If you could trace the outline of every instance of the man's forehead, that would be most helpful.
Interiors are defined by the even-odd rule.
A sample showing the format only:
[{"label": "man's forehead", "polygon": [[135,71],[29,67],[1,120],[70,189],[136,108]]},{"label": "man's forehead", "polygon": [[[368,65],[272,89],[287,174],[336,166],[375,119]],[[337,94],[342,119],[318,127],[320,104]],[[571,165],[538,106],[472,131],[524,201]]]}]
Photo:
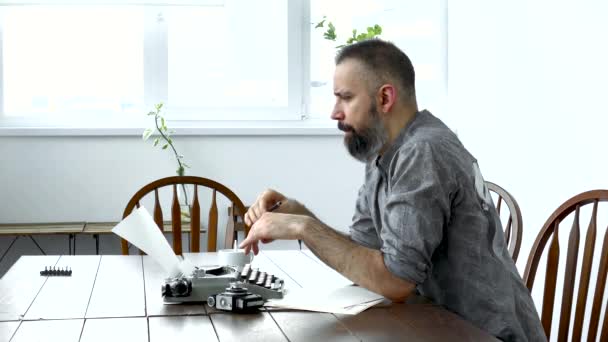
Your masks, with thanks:
[{"label": "man's forehead", "polygon": [[347,74],[359,74],[364,71],[363,63],[355,59],[351,58],[342,61],[338,64],[336,66],[336,73]]},{"label": "man's forehead", "polygon": [[336,65],[334,76],[334,89],[339,90],[342,88],[347,88],[351,89],[365,86],[365,82],[362,64],[360,62],[353,59],[347,59]]}]

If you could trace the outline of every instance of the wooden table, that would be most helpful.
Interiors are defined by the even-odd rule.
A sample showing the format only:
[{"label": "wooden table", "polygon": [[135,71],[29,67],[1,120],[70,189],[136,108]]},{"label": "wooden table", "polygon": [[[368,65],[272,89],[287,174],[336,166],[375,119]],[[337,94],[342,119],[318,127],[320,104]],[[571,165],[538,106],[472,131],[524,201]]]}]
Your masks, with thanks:
[{"label": "wooden table", "polygon": [[[354,316],[312,312],[266,309],[256,314],[235,314],[214,310],[201,303],[172,305],[163,305],[160,290],[163,274],[159,266],[148,256],[89,255],[85,256],[22,256],[0,281],[0,341],[144,341],[351,341],[495,341],[497,340],[447,310],[429,303],[411,303],[372,308]],[[287,288],[311,287],[322,281],[329,283],[339,280],[341,276],[319,261],[308,251],[265,251],[255,257],[253,265],[284,279]],[[43,277],[38,274],[45,266],[70,267],[73,271],[72,277]],[[215,264],[216,253],[185,254],[195,264]]]}]

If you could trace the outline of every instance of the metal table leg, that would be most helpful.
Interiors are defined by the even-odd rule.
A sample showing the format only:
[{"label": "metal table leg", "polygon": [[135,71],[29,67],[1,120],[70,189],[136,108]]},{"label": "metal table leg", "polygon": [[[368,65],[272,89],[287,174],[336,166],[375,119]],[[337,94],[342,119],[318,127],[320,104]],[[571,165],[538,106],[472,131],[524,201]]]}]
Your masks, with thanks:
[{"label": "metal table leg", "polygon": [[95,240],[96,255],[99,255],[99,234],[93,234],[93,237]]},{"label": "metal table leg", "polygon": [[33,237],[32,235],[28,235],[30,238],[38,248],[44,256],[45,255],[47,254],[45,252],[41,247]]},{"label": "metal table leg", "polygon": [[68,241],[69,243],[69,255],[76,255],[76,238],[75,234],[71,233],[70,232]]},{"label": "metal table leg", "polygon": [[7,249],[0,258],[0,264],[2,261],[8,253],[12,247],[13,245],[20,236],[18,235],[17,234]]}]

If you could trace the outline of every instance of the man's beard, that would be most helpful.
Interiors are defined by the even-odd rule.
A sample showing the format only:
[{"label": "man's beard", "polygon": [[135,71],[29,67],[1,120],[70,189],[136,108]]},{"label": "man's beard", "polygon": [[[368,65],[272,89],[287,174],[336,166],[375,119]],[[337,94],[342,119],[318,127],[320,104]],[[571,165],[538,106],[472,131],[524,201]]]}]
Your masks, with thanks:
[{"label": "man's beard", "polygon": [[344,143],[351,156],[360,161],[365,163],[377,156],[382,148],[388,142],[388,136],[375,105],[373,103],[369,110],[368,123],[367,127],[363,128],[358,131],[353,127],[342,122],[338,122],[338,128],[345,132],[349,132],[351,133],[344,136]]}]

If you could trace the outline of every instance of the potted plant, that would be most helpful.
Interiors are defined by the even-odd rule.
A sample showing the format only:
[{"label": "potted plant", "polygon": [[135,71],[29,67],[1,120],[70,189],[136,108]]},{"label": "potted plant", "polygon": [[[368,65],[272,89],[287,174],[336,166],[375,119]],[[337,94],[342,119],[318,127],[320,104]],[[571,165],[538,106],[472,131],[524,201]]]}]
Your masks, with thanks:
[{"label": "potted plant", "polygon": [[[161,113],[163,104],[162,102],[155,105],[155,110],[146,114],[154,117],[154,127],[145,129],[142,136],[144,141],[148,140],[151,136],[155,135],[156,136],[153,142],[153,146],[160,146],[162,150],[170,149],[175,158],[177,165],[176,174],[179,176],[185,176],[185,168],[190,168],[190,166],[184,162],[184,156],[178,153],[172,138],[174,131],[169,129],[166,123],[166,120]],[[182,221],[188,221],[191,214],[191,209],[185,184],[181,184],[181,191],[178,192],[178,197],[183,196],[184,204],[180,199],[180,204],[182,217]]]}]

